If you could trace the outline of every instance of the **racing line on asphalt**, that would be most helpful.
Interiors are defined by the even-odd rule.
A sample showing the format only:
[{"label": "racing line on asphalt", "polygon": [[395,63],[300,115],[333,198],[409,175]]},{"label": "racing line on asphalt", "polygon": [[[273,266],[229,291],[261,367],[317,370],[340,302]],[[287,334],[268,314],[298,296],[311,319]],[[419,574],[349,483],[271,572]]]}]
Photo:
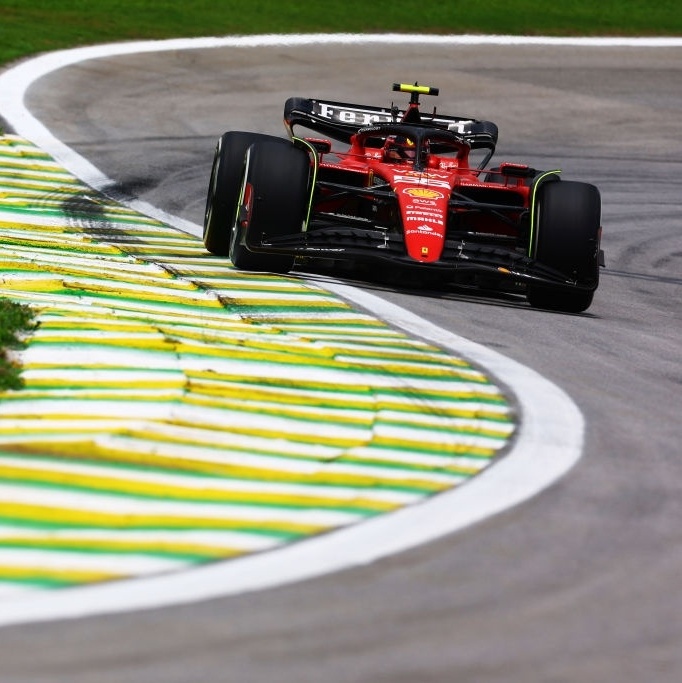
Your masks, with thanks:
[{"label": "racing line on asphalt", "polygon": [[[299,44],[306,42],[423,42],[423,36],[256,36],[118,44],[60,52],[29,60],[0,75],[2,114],[19,135],[0,138],[0,294],[35,306],[40,326],[22,356],[27,389],[4,395],[0,403],[0,470],[1,474],[0,583],[5,595],[0,624],[162,606],[280,585],[378,559],[450,533],[524,501],[563,475],[580,458],[584,421],[576,406],[561,390],[530,369],[484,347],[450,333],[371,294],[341,283],[239,273],[227,261],[207,257],[198,239],[201,228],[136,201],[123,206],[88,189],[105,190],[111,181],[54,137],[23,106],[24,95],[33,81],[63,66],[98,57],[166,50]],[[439,42],[492,42],[493,37],[439,36]]]}]

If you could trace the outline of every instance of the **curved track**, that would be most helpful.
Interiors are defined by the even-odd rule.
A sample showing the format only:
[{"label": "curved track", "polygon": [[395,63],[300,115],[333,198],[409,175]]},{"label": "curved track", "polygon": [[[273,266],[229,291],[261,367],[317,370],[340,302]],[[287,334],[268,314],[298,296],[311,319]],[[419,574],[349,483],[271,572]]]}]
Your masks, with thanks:
[{"label": "curved track", "polygon": [[196,679],[254,681],[576,681],[678,681],[682,675],[679,575],[682,563],[682,534],[679,529],[682,426],[679,419],[682,339],[682,225],[679,218],[680,139],[677,128],[682,110],[682,48],[465,47],[423,46],[392,47],[327,45],[314,48],[225,49],[143,55],[90,61],[59,72],[30,89],[29,106],[56,134],[117,181],[119,189],[199,223],[214,140],[225,128],[257,128],[279,134],[283,99],[293,94],[362,101],[390,101],[393,80],[417,80],[440,86],[439,109],[495,119],[502,133],[497,158],[525,161],[541,168],[561,166],[567,177],[593,181],[602,189],[607,268],[592,308],[582,317],[531,311],[523,301],[461,291],[412,293],[374,285],[373,292],[464,336],[498,350],[547,376],[575,398],[587,422],[585,453],[577,467],[557,485],[522,506],[457,535],[368,566],[294,586],[190,606],[122,616],[8,628],[0,633],[3,680],[180,682]]}]

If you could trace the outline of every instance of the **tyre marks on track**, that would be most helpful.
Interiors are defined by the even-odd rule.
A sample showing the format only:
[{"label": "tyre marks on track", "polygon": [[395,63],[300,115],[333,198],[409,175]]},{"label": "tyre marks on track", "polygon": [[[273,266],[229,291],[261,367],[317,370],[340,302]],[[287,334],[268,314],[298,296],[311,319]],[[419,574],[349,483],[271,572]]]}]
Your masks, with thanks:
[{"label": "tyre marks on track", "polygon": [[336,296],[302,279],[234,271],[227,260],[209,257],[198,239],[119,205],[84,186],[33,145],[15,136],[0,137],[0,295],[33,306],[39,325],[21,356],[25,389],[0,395],[0,596],[176,571],[204,563],[265,551],[390,512],[461,484],[487,467],[509,442],[515,430],[515,414],[500,389],[475,367],[355,309]]}]

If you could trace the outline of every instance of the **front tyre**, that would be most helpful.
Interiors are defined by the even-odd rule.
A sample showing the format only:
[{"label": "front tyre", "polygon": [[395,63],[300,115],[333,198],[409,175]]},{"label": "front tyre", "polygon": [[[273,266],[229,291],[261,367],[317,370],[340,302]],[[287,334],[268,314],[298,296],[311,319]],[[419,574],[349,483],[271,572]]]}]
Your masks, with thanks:
[{"label": "front tyre", "polygon": [[231,231],[235,220],[237,201],[240,190],[246,151],[255,142],[265,139],[278,139],[271,136],[248,132],[230,131],[220,137],[216,147],[208,189],[204,219],[203,239],[206,249],[213,254],[221,256],[228,256]]},{"label": "front tyre", "polygon": [[[269,140],[256,142],[248,151],[238,210],[238,215],[233,227],[230,248],[230,257],[235,267],[243,270],[287,273],[293,268],[295,258],[293,254],[261,252],[261,245],[274,238],[301,233],[309,201],[308,181],[311,162],[307,153],[289,143],[284,144]],[[252,250],[248,244],[254,245]]]},{"label": "front tyre", "polygon": [[527,297],[532,307],[575,313],[584,312],[591,304],[598,284],[601,211],[601,200],[599,191],[594,185],[580,182],[558,181],[544,183],[538,190],[536,231],[534,257],[540,263],[564,274],[567,279],[576,281],[581,287],[576,289],[534,283],[529,285]]}]

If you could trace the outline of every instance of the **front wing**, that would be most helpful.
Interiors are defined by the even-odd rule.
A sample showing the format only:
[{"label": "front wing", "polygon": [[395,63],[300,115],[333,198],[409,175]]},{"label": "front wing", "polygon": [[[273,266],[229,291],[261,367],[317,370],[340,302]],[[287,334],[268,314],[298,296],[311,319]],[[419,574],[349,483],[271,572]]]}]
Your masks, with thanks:
[{"label": "front wing", "polygon": [[444,281],[455,281],[461,276],[474,274],[493,275],[517,284],[539,283],[570,289],[595,290],[598,283],[581,283],[513,249],[481,242],[467,242],[463,240],[446,240],[440,260],[432,263],[417,262],[407,255],[402,236],[379,229],[354,225],[352,219],[346,224],[331,225],[327,222],[318,222],[313,219],[306,232],[262,239],[258,239],[247,230],[246,245],[252,251],[260,252],[293,254],[297,257],[313,259],[326,259],[363,262],[379,261],[410,268],[423,272],[428,271],[441,274]]}]

